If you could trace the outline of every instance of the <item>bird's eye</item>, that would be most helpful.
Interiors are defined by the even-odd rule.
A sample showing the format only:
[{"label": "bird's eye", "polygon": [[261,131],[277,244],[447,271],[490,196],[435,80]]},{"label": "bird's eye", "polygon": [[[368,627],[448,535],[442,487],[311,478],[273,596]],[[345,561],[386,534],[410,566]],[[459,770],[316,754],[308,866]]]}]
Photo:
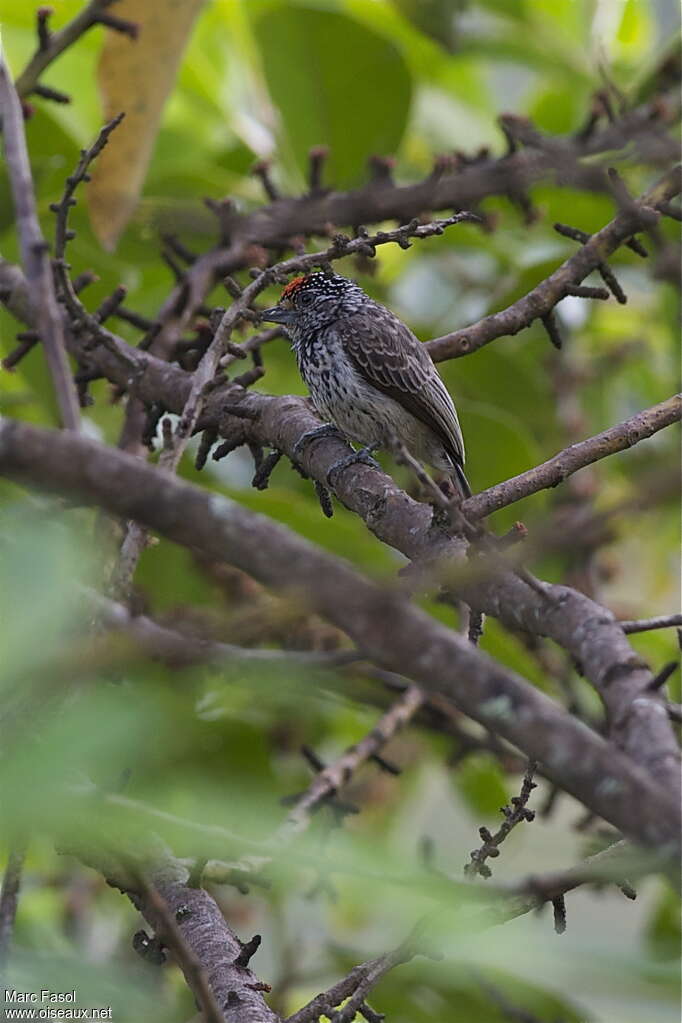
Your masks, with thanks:
[{"label": "bird's eye", "polygon": [[314,298],[313,294],[309,292],[302,294],[299,299],[300,304],[305,306],[310,305]]}]

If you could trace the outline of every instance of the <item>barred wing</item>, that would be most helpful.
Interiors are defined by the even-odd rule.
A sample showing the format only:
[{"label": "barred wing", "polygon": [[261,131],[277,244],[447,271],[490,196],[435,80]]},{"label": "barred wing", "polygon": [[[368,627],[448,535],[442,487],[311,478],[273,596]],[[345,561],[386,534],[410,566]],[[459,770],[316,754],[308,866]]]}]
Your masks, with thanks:
[{"label": "barred wing", "polygon": [[439,437],[456,466],[463,466],[465,461],[463,438],[455,407],[448,391],[427,351],[405,324],[384,307],[372,303],[372,316],[357,313],[346,317],[338,326],[341,342],[357,372],[373,386],[398,402]]}]

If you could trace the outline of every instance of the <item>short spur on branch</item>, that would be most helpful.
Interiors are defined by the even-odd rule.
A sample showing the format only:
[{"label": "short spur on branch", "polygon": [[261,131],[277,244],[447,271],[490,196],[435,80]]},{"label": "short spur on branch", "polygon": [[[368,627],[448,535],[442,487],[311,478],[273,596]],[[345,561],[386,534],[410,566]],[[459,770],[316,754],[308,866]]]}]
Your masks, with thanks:
[{"label": "short spur on branch", "polygon": [[391,311],[368,297],[356,282],[334,273],[322,271],[295,278],[285,287],[277,306],[261,312],[261,319],[282,324],[287,328],[301,373],[317,410],[329,424],[304,436],[301,441],[336,429],[349,439],[364,446],[360,451],[332,467],[328,477],[355,461],[368,460],[373,451],[402,443],[417,460],[449,475],[460,498],[472,496],[463,468],[465,457],[462,433],[453,402],[427,351],[410,330]]}]

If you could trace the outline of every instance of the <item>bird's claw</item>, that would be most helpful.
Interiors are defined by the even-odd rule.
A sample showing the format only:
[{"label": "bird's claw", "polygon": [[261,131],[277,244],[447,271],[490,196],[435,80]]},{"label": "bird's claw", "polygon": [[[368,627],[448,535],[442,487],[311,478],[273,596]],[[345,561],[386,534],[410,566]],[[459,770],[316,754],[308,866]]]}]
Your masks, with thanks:
[{"label": "bird's claw", "polygon": [[342,437],[340,431],[332,424],[325,424],[305,432],[296,442],[292,450],[292,460],[297,461],[303,450],[312,439],[333,435]]},{"label": "bird's claw", "polygon": [[357,464],[364,464],[379,471],[381,467],[377,461],[372,457],[372,453],[378,449],[374,446],[367,446],[335,462],[326,473],[326,481],[328,486],[334,488],[334,479],[338,473],[352,465]]}]

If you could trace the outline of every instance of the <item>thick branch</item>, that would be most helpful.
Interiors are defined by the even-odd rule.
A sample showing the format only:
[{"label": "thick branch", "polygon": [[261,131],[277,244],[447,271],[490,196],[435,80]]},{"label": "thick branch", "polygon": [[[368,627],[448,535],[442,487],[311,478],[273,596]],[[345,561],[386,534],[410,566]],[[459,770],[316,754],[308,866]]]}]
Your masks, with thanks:
[{"label": "thick branch", "polygon": [[[609,612],[582,595],[565,587],[531,588],[511,574],[468,588],[467,598],[478,610],[494,614],[507,625],[554,638],[578,660],[588,678],[598,688],[609,712],[613,738],[638,760],[675,787],[678,782],[677,743],[657,697],[644,696],[652,677],[646,666],[636,659]],[[357,464],[336,476],[336,495],[363,519],[376,535],[411,558],[460,557],[464,548],[442,528],[435,527],[430,507],[413,502],[383,474]],[[234,446],[245,442],[271,446],[291,456],[301,435],[318,424],[306,403],[298,398],[248,394],[234,385],[216,389],[207,400],[201,423],[224,434]],[[96,322],[93,327],[103,345],[89,354],[105,375],[125,387],[134,381],[136,395],[148,403],[161,401],[168,410],[182,411],[192,387],[189,374],[135,351]],[[309,447],[299,458],[306,472],[316,480],[324,481],[331,466],[349,450],[339,439],[330,438]],[[653,202],[677,188],[676,179],[667,179],[647,196]],[[225,416],[225,405],[239,400],[248,418]]]},{"label": "thick branch", "polygon": [[[659,698],[647,690],[654,676],[635,654],[612,613],[580,592],[564,586],[546,586],[542,594],[508,571],[466,586],[461,595],[474,608],[492,615],[511,628],[551,637],[573,656],[606,703],[613,740],[675,790],[679,783],[679,760],[678,745]],[[360,515],[377,537],[411,558],[439,561],[458,560],[463,555],[463,544],[435,523],[431,507],[412,500],[385,475],[367,466],[357,465],[336,476],[335,493],[349,509]],[[237,427],[247,438],[272,445],[292,457],[297,439],[318,423],[303,400],[291,397],[275,398],[250,394],[244,404],[261,412],[256,420],[242,420]],[[323,481],[332,465],[347,452],[346,444],[332,436],[307,447],[300,459],[307,474]]]},{"label": "thick branch", "polygon": [[[99,847],[85,849],[75,848],[69,850],[105,876],[109,883],[131,897],[136,907],[167,945],[173,950],[188,983],[199,1003],[207,1008],[206,1020],[222,1019],[227,1023],[280,1023],[281,1017],[267,1006],[262,993],[267,988],[247,966],[238,962],[243,944],[229,926],[215,900],[205,890],[189,886],[187,869],[164,850],[155,847],[145,858],[146,862],[131,866],[125,857]],[[177,933],[168,936],[168,918],[177,924]],[[145,882],[140,883],[139,872],[144,869]]]},{"label": "thick branch", "polygon": [[[139,889],[143,898],[146,914],[154,917],[156,934],[173,953],[190,987],[196,994],[199,1005],[203,1012],[206,1023],[223,1023],[225,1018],[216,1000],[203,963],[186,938],[180,926],[179,921],[191,914],[191,908],[185,903],[174,913],[153,880],[148,879],[144,871],[136,871]],[[208,905],[204,904],[201,909],[207,909]]]},{"label": "thick branch", "polygon": [[[509,627],[551,637],[573,655],[608,707],[614,740],[674,788],[679,778],[677,743],[659,698],[647,692],[653,676],[629,646],[612,613],[580,593],[567,587],[548,586],[543,596],[509,572],[488,582],[470,586],[464,596],[476,608],[499,619]],[[365,465],[355,465],[336,475],[334,492],[347,508],[360,515],[377,537],[412,559],[461,558],[465,550],[462,543],[433,521],[433,509],[410,498],[385,475]],[[247,442],[271,446],[291,457],[301,436],[320,424],[305,400],[294,396],[279,397],[245,392],[234,384],[215,390],[208,399],[200,426],[214,428],[236,445]],[[134,378],[136,395],[149,404],[160,400],[168,410],[182,412],[191,384],[191,376],[175,366],[136,351],[102,327],[108,343],[92,351],[91,356],[106,377],[125,387]],[[348,446],[337,437],[328,437],[308,446],[296,457],[309,476],[323,482],[332,466],[349,452]],[[225,416],[224,405],[239,402],[249,417]]]},{"label": "thick branch", "polygon": [[[509,571],[467,586],[461,595],[476,609],[493,615],[509,627],[551,637],[573,655],[606,704],[614,741],[675,789],[679,783],[678,745],[658,696],[647,691],[653,677],[646,665],[635,654],[611,612],[576,590],[563,586],[547,586],[542,594]],[[463,544],[433,522],[433,509],[412,500],[384,474],[358,464],[335,477],[335,493],[349,509],[360,515],[377,537],[412,558],[446,562],[463,555]],[[244,404],[261,412],[256,420],[243,420],[234,426],[246,437],[273,446],[291,456],[298,438],[318,423],[304,401],[293,397],[275,398],[250,394]],[[345,444],[332,436],[307,447],[300,459],[307,474],[322,481],[332,465],[348,451]]]},{"label": "thick branch", "polygon": [[[393,220],[405,222],[430,210],[473,209],[487,196],[521,194],[538,181],[552,177],[559,183],[599,191],[610,190],[603,170],[595,164],[580,163],[581,156],[608,150],[639,138],[646,154],[647,138],[652,138],[651,104],[629,114],[617,125],[596,133],[585,143],[571,139],[536,137],[531,145],[499,158],[491,156],[469,163],[454,161],[440,173],[430,175],[421,182],[405,186],[397,186],[387,182],[378,187],[373,182],[353,192],[330,191],[322,195],[280,199],[270,205],[248,214],[228,213],[223,220],[223,229],[233,238],[268,246],[284,245],[295,235],[326,235],[330,225],[347,226]],[[659,131],[655,131],[658,156],[670,163],[678,158],[678,145]]]},{"label": "thick branch", "polygon": [[[347,633],[375,661],[453,699],[464,712],[487,727],[491,727],[531,757],[542,762],[550,778],[626,834],[647,845],[678,842],[678,804],[668,790],[655,784],[650,775],[519,677],[498,664],[396,594],[380,590],[349,567],[279,525],[214,494],[207,493],[127,455],[70,433],[58,434],[15,422],[0,422],[0,471],[13,479],[71,495],[127,519],[131,517],[214,560],[230,562],[266,584],[289,590],[295,588],[323,614]],[[584,640],[582,619],[577,629]],[[626,645],[625,634],[614,626]]]}]

